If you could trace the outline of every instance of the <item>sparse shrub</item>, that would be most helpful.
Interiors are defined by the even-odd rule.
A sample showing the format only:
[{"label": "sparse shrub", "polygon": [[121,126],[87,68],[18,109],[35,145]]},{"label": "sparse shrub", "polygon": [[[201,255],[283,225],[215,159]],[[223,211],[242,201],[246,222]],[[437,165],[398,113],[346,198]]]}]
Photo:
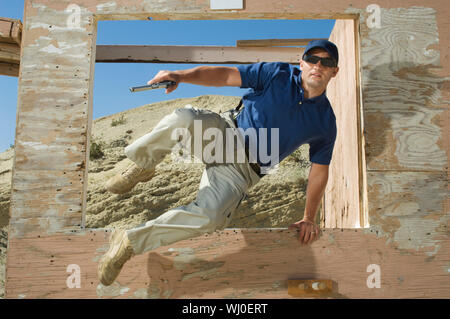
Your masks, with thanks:
[{"label": "sparse shrub", "polygon": [[120,139],[116,140],[110,143],[110,147],[112,148],[121,147],[125,147],[129,144],[128,143],[125,139]]},{"label": "sparse shrub", "polygon": [[113,119],[111,123],[111,126],[116,126],[121,125],[126,123],[126,120],[122,114],[118,119]]},{"label": "sparse shrub", "polygon": [[90,150],[90,160],[93,160],[101,158],[105,155],[103,151],[105,144],[103,141],[94,139],[91,139]]}]

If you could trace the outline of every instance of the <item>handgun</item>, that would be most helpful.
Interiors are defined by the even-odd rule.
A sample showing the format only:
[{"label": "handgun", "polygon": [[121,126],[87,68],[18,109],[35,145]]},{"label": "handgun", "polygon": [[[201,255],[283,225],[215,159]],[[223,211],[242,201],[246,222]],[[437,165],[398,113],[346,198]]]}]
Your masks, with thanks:
[{"label": "handgun", "polygon": [[161,82],[156,83],[149,85],[140,86],[134,87],[130,87],[130,92],[137,92],[154,89],[164,88],[168,88],[168,87],[176,84],[176,82],[172,81],[163,81]]}]

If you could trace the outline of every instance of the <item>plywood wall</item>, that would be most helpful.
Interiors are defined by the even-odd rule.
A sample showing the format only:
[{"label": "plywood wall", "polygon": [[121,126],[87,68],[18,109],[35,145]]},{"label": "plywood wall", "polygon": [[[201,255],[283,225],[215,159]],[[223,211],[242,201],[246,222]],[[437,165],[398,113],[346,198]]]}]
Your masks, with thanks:
[{"label": "plywood wall", "polygon": [[[144,277],[150,280],[133,297],[151,297],[163,282],[171,292],[156,297],[225,296],[235,292],[237,298],[248,296],[247,291],[258,291],[251,296],[273,296],[272,291],[284,283],[290,275],[305,279],[325,274],[343,287],[347,297],[422,297],[433,296],[450,297],[449,258],[449,196],[448,173],[450,150],[450,69],[449,8],[446,1],[392,0],[379,0],[380,28],[368,25],[372,13],[366,9],[371,2],[359,0],[316,1],[314,6],[304,0],[247,0],[244,11],[211,12],[208,0],[189,1],[181,0],[160,1],[138,0],[101,1],[89,0],[54,1],[48,0],[25,1],[24,31],[19,79],[15,155],[12,178],[10,233],[7,264],[6,296],[79,296],[61,280],[50,285],[45,279],[66,268],[66,263],[87,260],[83,274],[93,282],[77,291],[81,296],[112,296],[95,289],[96,259],[92,261],[92,250],[103,250],[107,239],[96,241],[81,231],[86,201],[87,173],[92,116],[92,94],[96,41],[96,22],[103,19],[199,19],[268,19],[319,18],[356,19],[361,35],[361,69],[362,104],[361,125],[365,142],[365,162],[361,168],[367,170],[367,193],[369,228],[358,231],[334,231],[312,246],[310,251],[317,259],[304,257],[307,252],[291,242],[283,248],[278,246],[290,237],[289,233],[265,231],[263,236],[248,236],[245,244],[239,236],[228,242],[219,263],[215,263],[216,245],[223,243],[219,235],[214,235],[214,242],[182,242],[170,247],[181,252],[192,251],[194,260],[206,250],[212,252],[207,262],[196,263],[213,268],[201,269],[201,275],[181,278],[170,272],[170,263],[163,258],[164,250],[143,256],[129,264],[130,273],[145,270]],[[264,269],[282,259],[288,266],[293,257],[299,259],[290,266],[297,267],[294,274],[285,265],[268,280],[244,282],[250,289],[242,286],[242,278],[250,275],[264,278],[268,274],[254,269]],[[379,290],[368,288],[365,281],[368,263],[378,264],[386,280]],[[236,268],[234,250],[242,250],[255,261],[248,267]],[[273,249],[258,251],[258,255],[249,254],[245,247],[255,248],[260,241],[274,244]],[[79,23],[76,27],[67,21],[74,12],[67,9],[70,4],[76,4],[80,10]],[[212,282],[228,283],[230,289],[218,291],[206,282],[213,276]],[[146,267],[143,263],[149,258],[160,261],[160,267]],[[43,254],[59,267],[44,267]],[[193,286],[198,287],[193,295],[184,288]],[[336,41],[348,41],[339,34]],[[264,256],[262,263],[256,263],[258,256]],[[84,245],[81,253],[78,245]]]}]

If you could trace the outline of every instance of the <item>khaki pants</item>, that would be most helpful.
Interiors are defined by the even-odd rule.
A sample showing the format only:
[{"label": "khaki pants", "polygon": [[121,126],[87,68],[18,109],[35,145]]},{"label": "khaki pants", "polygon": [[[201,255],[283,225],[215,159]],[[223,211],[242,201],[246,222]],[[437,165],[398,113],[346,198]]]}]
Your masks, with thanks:
[{"label": "khaki pants", "polygon": [[[140,254],[153,249],[207,233],[211,233],[228,225],[235,211],[249,189],[257,183],[260,178],[252,169],[245,158],[244,162],[206,164],[201,180],[196,200],[188,205],[175,208],[168,211],[156,218],[128,231],[127,234],[136,254]],[[208,110],[196,109],[189,105],[184,108],[177,109],[171,114],[164,117],[150,133],[144,135],[125,148],[125,153],[127,157],[141,167],[152,169],[175,147],[178,141],[172,138],[174,129],[179,128],[185,128],[190,132],[192,138],[210,128],[217,128],[226,136],[226,128],[236,129],[230,112],[218,114]],[[195,120],[201,120],[202,132],[194,129]],[[202,148],[209,142],[202,143]]]}]

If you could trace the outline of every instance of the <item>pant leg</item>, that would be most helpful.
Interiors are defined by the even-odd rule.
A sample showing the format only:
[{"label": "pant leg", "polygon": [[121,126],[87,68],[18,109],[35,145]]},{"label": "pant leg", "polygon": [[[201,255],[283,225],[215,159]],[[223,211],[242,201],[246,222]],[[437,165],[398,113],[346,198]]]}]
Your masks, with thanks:
[{"label": "pant leg", "polygon": [[[205,131],[211,128],[217,129],[219,131],[224,131],[227,126],[226,122],[220,115],[209,110],[197,109],[189,105],[184,108],[180,108],[163,118],[150,133],[145,134],[126,147],[124,151],[127,157],[139,166],[148,169],[154,169],[164,158],[168,154],[173,150],[179,141],[174,136],[174,132],[178,129],[185,129],[190,133],[192,145],[188,145],[192,155],[202,155],[202,150],[211,142],[202,138]],[[193,154],[197,149],[201,154]],[[200,146],[194,145],[194,143],[200,143]]]},{"label": "pant leg", "polygon": [[[133,229],[126,231],[135,252],[138,254],[182,240],[213,232],[218,229],[223,229],[228,225],[234,212],[244,197],[249,188],[256,184],[260,178],[252,169],[247,162],[241,163],[227,163],[223,160],[220,164],[207,164],[203,174],[196,200],[187,205],[172,209],[155,219]],[[194,120],[202,120],[202,134],[209,128],[214,128],[223,132],[223,136],[227,136],[225,130],[230,127],[236,129],[230,115],[226,113],[220,115],[207,110],[200,110],[190,107],[178,109],[168,116],[164,117],[152,131],[137,140],[125,149],[126,155],[138,165],[148,169],[153,168],[170,152],[177,142],[170,137],[175,128],[187,128],[194,137]],[[210,142],[204,141],[203,147]],[[227,153],[224,148],[223,154]]]},{"label": "pant leg", "polygon": [[249,178],[244,177],[235,164],[208,165],[203,173],[197,197],[195,201],[187,205],[172,209],[153,220],[149,221],[142,225],[127,231],[128,236],[136,254],[140,254],[158,247],[168,245],[178,241],[198,236],[207,233],[211,233],[216,230],[225,228],[229,223],[232,217],[233,213],[237,208],[244,197],[250,185]]}]

